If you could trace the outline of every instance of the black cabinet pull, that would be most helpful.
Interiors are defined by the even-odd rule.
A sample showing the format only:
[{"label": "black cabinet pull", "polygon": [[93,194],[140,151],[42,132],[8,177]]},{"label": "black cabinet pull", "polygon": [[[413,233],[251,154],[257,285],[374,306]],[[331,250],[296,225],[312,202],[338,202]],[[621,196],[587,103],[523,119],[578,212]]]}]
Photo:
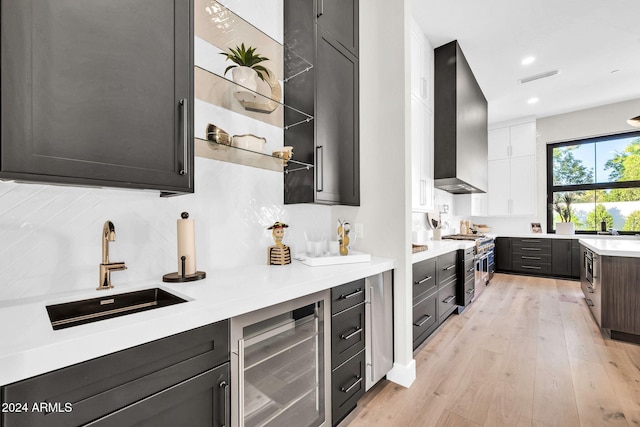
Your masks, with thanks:
[{"label": "black cabinet pull", "polygon": [[455,300],[455,296],[453,295],[452,295],[448,297],[444,300],[442,302],[446,304],[450,303],[454,298]]},{"label": "black cabinet pull", "polygon": [[432,318],[432,315],[429,315],[427,314],[420,319],[420,321],[414,323],[414,326],[419,327],[423,326],[424,324]]},{"label": "black cabinet pull", "polygon": [[188,128],[189,130],[188,121],[188,104],[187,99],[183,98],[184,99],[180,99],[181,113],[181,117],[183,128],[182,137],[183,161],[182,166],[179,170],[179,175],[187,175],[188,171]]},{"label": "black cabinet pull", "polygon": [[433,276],[428,276],[423,279],[419,281],[415,281],[414,284],[416,285],[421,284],[433,278],[431,277]]},{"label": "black cabinet pull", "polygon": [[343,340],[348,340],[362,332],[364,330],[361,328],[355,328],[357,329],[353,332],[349,334],[341,334],[340,337]]},{"label": "black cabinet pull", "polygon": [[353,292],[349,294],[345,295],[343,294],[339,296],[339,299],[342,300],[349,299],[354,297],[363,293],[363,291],[360,287]]},{"label": "black cabinet pull", "polygon": [[525,269],[530,269],[541,270],[542,267],[538,266],[534,266],[522,265],[522,268]]},{"label": "black cabinet pull", "polygon": [[359,375],[355,377],[356,381],[349,386],[348,387],[342,386],[340,388],[341,391],[345,393],[347,393],[350,391],[360,383],[362,382],[362,377]]},{"label": "black cabinet pull", "polygon": [[224,396],[224,404],[222,413],[222,417],[220,426],[222,427],[226,427],[227,413],[228,403],[228,390],[229,386],[227,382],[223,380],[223,381],[219,383],[219,388],[223,390],[222,391]]},{"label": "black cabinet pull", "polygon": [[316,168],[317,172],[316,177],[317,181],[316,186],[316,192],[323,192],[323,146],[316,146]]},{"label": "black cabinet pull", "polygon": [[451,269],[455,268],[456,264],[453,264],[447,267],[443,268],[443,271],[451,270]]}]

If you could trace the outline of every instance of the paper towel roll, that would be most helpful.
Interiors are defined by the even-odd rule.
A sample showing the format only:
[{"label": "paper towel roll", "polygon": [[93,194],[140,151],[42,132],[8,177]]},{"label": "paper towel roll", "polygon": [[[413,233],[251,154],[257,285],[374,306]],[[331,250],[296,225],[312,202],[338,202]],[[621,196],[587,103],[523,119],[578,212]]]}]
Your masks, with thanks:
[{"label": "paper towel roll", "polygon": [[188,213],[182,213],[182,218],[177,220],[178,260],[178,275],[182,275],[182,262],[181,257],[186,256],[185,265],[185,275],[190,275],[196,273],[195,250],[195,227],[194,220],[188,218]]}]

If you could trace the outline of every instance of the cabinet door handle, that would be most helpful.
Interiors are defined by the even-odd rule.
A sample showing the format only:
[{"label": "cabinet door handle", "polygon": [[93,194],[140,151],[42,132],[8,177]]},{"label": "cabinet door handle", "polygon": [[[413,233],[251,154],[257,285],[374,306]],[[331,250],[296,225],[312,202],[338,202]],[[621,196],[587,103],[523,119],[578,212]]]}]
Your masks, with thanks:
[{"label": "cabinet door handle", "polygon": [[229,386],[227,382],[223,380],[224,381],[220,382],[219,387],[222,391],[224,395],[224,404],[222,412],[222,416],[220,426],[222,427],[226,427],[227,413],[227,408],[229,407],[228,403],[228,390]]},{"label": "cabinet door handle", "polygon": [[539,266],[532,266],[522,265],[522,268],[526,269],[530,269],[541,270],[541,267]]},{"label": "cabinet door handle", "polygon": [[471,294],[475,292],[475,289],[471,289],[465,292],[468,294]]},{"label": "cabinet door handle", "polygon": [[541,240],[537,239],[522,239],[521,242],[532,243],[541,243]]},{"label": "cabinet door handle", "polygon": [[355,377],[356,381],[347,387],[345,386],[340,387],[340,390],[345,393],[347,393],[353,389],[355,387],[362,382],[362,377],[359,375]]},{"label": "cabinet door handle", "polygon": [[448,297],[445,300],[441,301],[446,304],[450,303],[455,297],[456,296],[452,295]]},{"label": "cabinet door handle", "polygon": [[420,205],[426,205],[426,180],[420,180]]},{"label": "cabinet door handle", "polygon": [[414,285],[418,285],[423,283],[433,278],[431,277],[433,276],[428,276],[423,279],[419,281],[415,281],[414,284]]},{"label": "cabinet door handle", "polygon": [[456,264],[453,264],[447,267],[443,268],[443,271],[447,271],[452,269],[455,268]]},{"label": "cabinet door handle", "polygon": [[594,305],[594,304],[591,299],[585,298],[586,302],[588,306],[593,307]]},{"label": "cabinet door handle", "polygon": [[360,287],[353,292],[349,294],[343,295],[345,294],[340,295],[339,298],[341,300],[349,299],[359,295],[363,293],[363,291]]},{"label": "cabinet door handle", "polygon": [[364,330],[361,328],[357,328],[355,331],[349,334],[341,334],[340,337],[343,340],[348,340],[357,335],[361,333]]},{"label": "cabinet door handle", "polygon": [[467,272],[473,272],[475,269],[475,267],[472,267],[468,269]]},{"label": "cabinet door handle", "polygon": [[317,188],[317,192],[323,192],[323,146],[316,146],[316,168],[317,172],[316,176],[317,178],[317,182],[316,186]]},{"label": "cabinet door handle", "polygon": [[537,248],[523,247],[522,250],[531,251],[541,251],[541,248]]},{"label": "cabinet door handle", "polygon": [[318,3],[317,18],[321,17],[324,13],[324,0],[318,0]]},{"label": "cabinet door handle", "polygon": [[424,316],[420,319],[420,320],[414,323],[414,326],[419,327],[423,326],[424,324],[432,318],[432,315],[428,315],[428,314]]},{"label": "cabinet door handle", "polygon": [[183,159],[182,166],[179,170],[179,175],[187,175],[188,171],[188,128],[189,130],[188,121],[188,103],[186,97],[180,100],[181,111],[182,129],[182,137]]},{"label": "cabinet door handle", "polygon": [[536,260],[541,260],[541,257],[524,256],[521,256],[521,259]]}]

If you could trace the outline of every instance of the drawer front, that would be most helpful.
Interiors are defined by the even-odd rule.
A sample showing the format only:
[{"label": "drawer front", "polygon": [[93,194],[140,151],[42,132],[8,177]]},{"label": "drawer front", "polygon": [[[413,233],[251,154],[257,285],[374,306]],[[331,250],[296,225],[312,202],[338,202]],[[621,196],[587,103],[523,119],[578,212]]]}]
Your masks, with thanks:
[{"label": "drawer front", "polygon": [[514,263],[519,263],[535,265],[542,264],[550,264],[552,260],[552,255],[540,252],[514,252],[512,259]]},{"label": "drawer front", "polygon": [[454,281],[438,290],[438,306],[440,321],[444,320],[456,306],[456,285],[455,281]]},{"label": "drawer front", "polygon": [[473,280],[475,276],[475,262],[472,258],[471,260],[466,260],[464,264],[464,268],[463,272],[464,276],[464,281]]},{"label": "drawer front", "polygon": [[436,278],[436,258],[413,264],[413,284],[412,288],[414,305],[419,298],[419,297],[435,289],[437,285]]},{"label": "drawer front", "polygon": [[413,307],[413,335],[414,349],[428,335],[427,331],[432,331],[437,325],[438,316],[437,315],[437,293],[434,294],[424,299]]},{"label": "drawer front", "polygon": [[365,345],[365,304],[363,302],[358,305],[333,316],[332,317],[332,364],[332,368],[337,367],[360,351],[364,349]]},{"label": "drawer front", "polygon": [[473,259],[475,255],[475,247],[471,247],[464,250],[464,257],[465,261],[471,259]]},{"label": "drawer front", "polygon": [[332,372],[332,389],[331,393],[332,407],[332,425],[335,425],[351,411],[356,406],[358,399],[365,393],[365,359],[364,350],[347,361]]},{"label": "drawer front", "polygon": [[530,274],[547,275],[551,274],[551,263],[544,263],[537,261],[517,260],[513,260],[513,272],[520,272]]},{"label": "drawer front", "polygon": [[439,286],[448,281],[452,277],[456,276],[456,271],[457,253],[452,251],[451,253],[445,254],[438,257],[438,262],[437,267],[438,273],[438,282]]},{"label": "drawer front", "polygon": [[335,314],[346,309],[354,306],[364,301],[365,299],[365,283],[364,279],[361,279],[335,287],[331,289],[331,313]]},{"label": "drawer front", "polygon": [[551,239],[527,238],[512,238],[512,248],[513,252],[534,253],[551,254]]},{"label": "drawer front", "polygon": [[[66,402],[73,404],[71,412],[4,414],[20,416],[14,420],[20,425],[38,425],[57,426],[80,425],[120,409],[128,404],[144,399],[194,376],[198,375],[229,359],[228,321],[223,321],[145,344],[15,383],[3,388],[3,402],[59,402],[63,408]],[[4,417],[4,425],[10,425],[11,417]]]}]

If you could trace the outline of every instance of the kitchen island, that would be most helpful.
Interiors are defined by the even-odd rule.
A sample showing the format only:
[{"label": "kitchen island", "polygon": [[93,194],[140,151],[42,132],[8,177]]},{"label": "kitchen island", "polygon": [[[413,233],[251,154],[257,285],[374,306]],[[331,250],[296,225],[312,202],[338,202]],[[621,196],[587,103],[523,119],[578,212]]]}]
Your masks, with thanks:
[{"label": "kitchen island", "polygon": [[640,240],[635,240],[613,238],[607,239],[596,239],[586,238],[579,240],[581,247],[581,286],[587,303],[598,325],[609,334],[611,338],[640,344],[640,289],[638,285],[640,278]]}]

